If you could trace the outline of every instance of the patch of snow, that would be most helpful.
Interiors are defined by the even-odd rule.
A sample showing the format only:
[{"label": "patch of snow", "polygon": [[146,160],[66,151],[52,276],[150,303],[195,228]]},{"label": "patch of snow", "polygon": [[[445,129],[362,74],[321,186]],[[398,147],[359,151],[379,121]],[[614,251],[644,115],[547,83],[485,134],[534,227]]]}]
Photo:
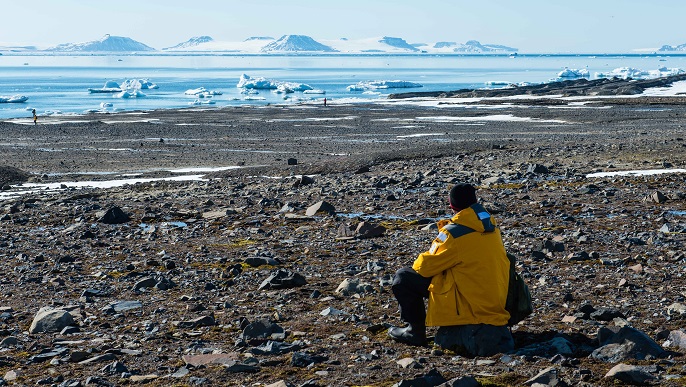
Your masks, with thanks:
[{"label": "patch of snow", "polygon": [[596,178],[620,176],[646,176],[663,174],[678,173],[686,173],[686,169],[655,169],[651,170],[634,170],[624,171],[602,172],[593,173],[585,175],[588,178]]}]

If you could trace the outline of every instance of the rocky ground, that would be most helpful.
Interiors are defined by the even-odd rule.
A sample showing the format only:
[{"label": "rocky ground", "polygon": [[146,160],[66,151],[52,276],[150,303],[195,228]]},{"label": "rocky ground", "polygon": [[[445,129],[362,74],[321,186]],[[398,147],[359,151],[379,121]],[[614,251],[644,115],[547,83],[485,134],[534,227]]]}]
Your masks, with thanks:
[{"label": "rocky ground", "polygon": [[[686,252],[686,193],[684,172],[645,176],[588,177],[593,172],[686,168],[686,106],[659,99],[620,98],[569,102],[557,99],[511,100],[461,104],[445,99],[438,109],[400,104],[245,108],[172,111],[45,119],[37,126],[0,122],[3,196],[0,217],[0,385],[131,385],[341,386],[534,385],[611,386],[624,383],[686,386]],[[517,350],[488,358],[473,358],[435,347],[410,347],[387,339],[386,327],[401,324],[389,285],[393,273],[428,248],[436,232],[433,223],[447,216],[446,195],[452,183],[466,181],[478,185],[480,199],[499,221],[507,249],[519,257],[518,268],[531,288],[536,312],[513,329]],[[242,166],[208,174],[203,181],[156,181],[108,189],[69,189],[12,195],[18,182],[42,183],[134,177],[160,178],[183,175],[172,168]]]}]

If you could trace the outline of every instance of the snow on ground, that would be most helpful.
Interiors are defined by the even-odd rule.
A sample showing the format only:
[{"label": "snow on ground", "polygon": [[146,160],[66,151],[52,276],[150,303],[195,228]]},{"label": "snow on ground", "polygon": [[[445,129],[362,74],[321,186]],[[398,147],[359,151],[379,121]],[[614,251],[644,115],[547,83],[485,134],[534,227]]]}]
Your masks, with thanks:
[{"label": "snow on ground", "polygon": [[680,81],[674,82],[671,86],[665,87],[659,87],[647,89],[644,92],[641,96],[673,96],[681,94],[681,95],[686,96],[686,81]]},{"label": "snow on ground", "polygon": [[588,178],[600,178],[604,177],[625,176],[646,176],[663,174],[678,173],[686,173],[686,169],[654,169],[652,170],[635,170],[623,171],[601,172],[593,173],[585,175]]}]

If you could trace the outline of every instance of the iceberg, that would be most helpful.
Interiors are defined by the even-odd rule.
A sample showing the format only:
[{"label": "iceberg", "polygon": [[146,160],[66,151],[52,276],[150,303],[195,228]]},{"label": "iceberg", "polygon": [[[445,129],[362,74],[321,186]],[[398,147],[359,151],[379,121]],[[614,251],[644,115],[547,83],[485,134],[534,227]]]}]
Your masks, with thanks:
[{"label": "iceberg", "polygon": [[318,89],[313,89],[311,90],[306,90],[302,93],[305,94],[326,94],[326,91]]},{"label": "iceberg", "polygon": [[565,68],[565,69],[558,73],[557,77],[563,79],[572,79],[587,78],[591,75],[587,69],[573,69]]},{"label": "iceberg", "polygon": [[303,92],[307,90],[314,90],[310,85],[300,83],[284,82],[275,80],[271,80],[261,77],[252,78],[246,74],[242,74],[237,85],[237,88],[252,89],[266,89],[277,90],[277,92],[285,93],[296,92]]},{"label": "iceberg", "polygon": [[397,80],[379,80],[375,81],[361,81],[356,84],[348,86],[347,89],[349,91],[362,91],[379,89],[400,88],[413,88],[424,87],[421,84],[407,81]]},{"label": "iceberg", "polygon": [[218,91],[212,91],[208,90],[203,87],[198,88],[186,90],[184,93],[186,95],[191,95],[196,96],[199,98],[210,98],[215,95],[222,95],[222,92]]},{"label": "iceberg", "polygon": [[129,98],[139,98],[147,96],[139,90],[128,90],[122,91],[114,97],[126,99]]},{"label": "iceberg", "polygon": [[158,85],[151,82],[147,79],[131,79],[123,82],[120,87],[122,89],[159,89]]},{"label": "iceberg", "polygon": [[597,78],[603,78],[640,79],[651,79],[682,74],[686,74],[686,70],[675,68],[670,68],[662,67],[655,70],[644,71],[642,70],[630,67],[619,67],[607,73],[597,73],[595,74]]},{"label": "iceberg", "polygon": [[11,96],[0,96],[0,103],[22,103],[27,101],[28,100],[27,96],[18,95],[15,95]]},{"label": "iceberg", "polygon": [[89,93],[117,93],[122,91],[122,89],[119,84],[115,81],[113,80],[108,80],[103,87],[98,89],[94,88],[88,88]]}]

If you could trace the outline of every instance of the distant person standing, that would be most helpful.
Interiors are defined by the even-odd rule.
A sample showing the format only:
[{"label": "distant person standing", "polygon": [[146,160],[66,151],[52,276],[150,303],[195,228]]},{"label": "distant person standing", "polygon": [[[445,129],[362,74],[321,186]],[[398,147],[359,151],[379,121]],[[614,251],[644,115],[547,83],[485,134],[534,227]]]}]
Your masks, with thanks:
[{"label": "distant person standing", "polygon": [[34,125],[37,125],[37,121],[38,117],[37,116],[36,111],[34,108],[32,111]]},{"label": "distant person standing", "polygon": [[327,105],[327,98],[324,98],[324,102],[323,100],[324,104],[325,108]]}]

